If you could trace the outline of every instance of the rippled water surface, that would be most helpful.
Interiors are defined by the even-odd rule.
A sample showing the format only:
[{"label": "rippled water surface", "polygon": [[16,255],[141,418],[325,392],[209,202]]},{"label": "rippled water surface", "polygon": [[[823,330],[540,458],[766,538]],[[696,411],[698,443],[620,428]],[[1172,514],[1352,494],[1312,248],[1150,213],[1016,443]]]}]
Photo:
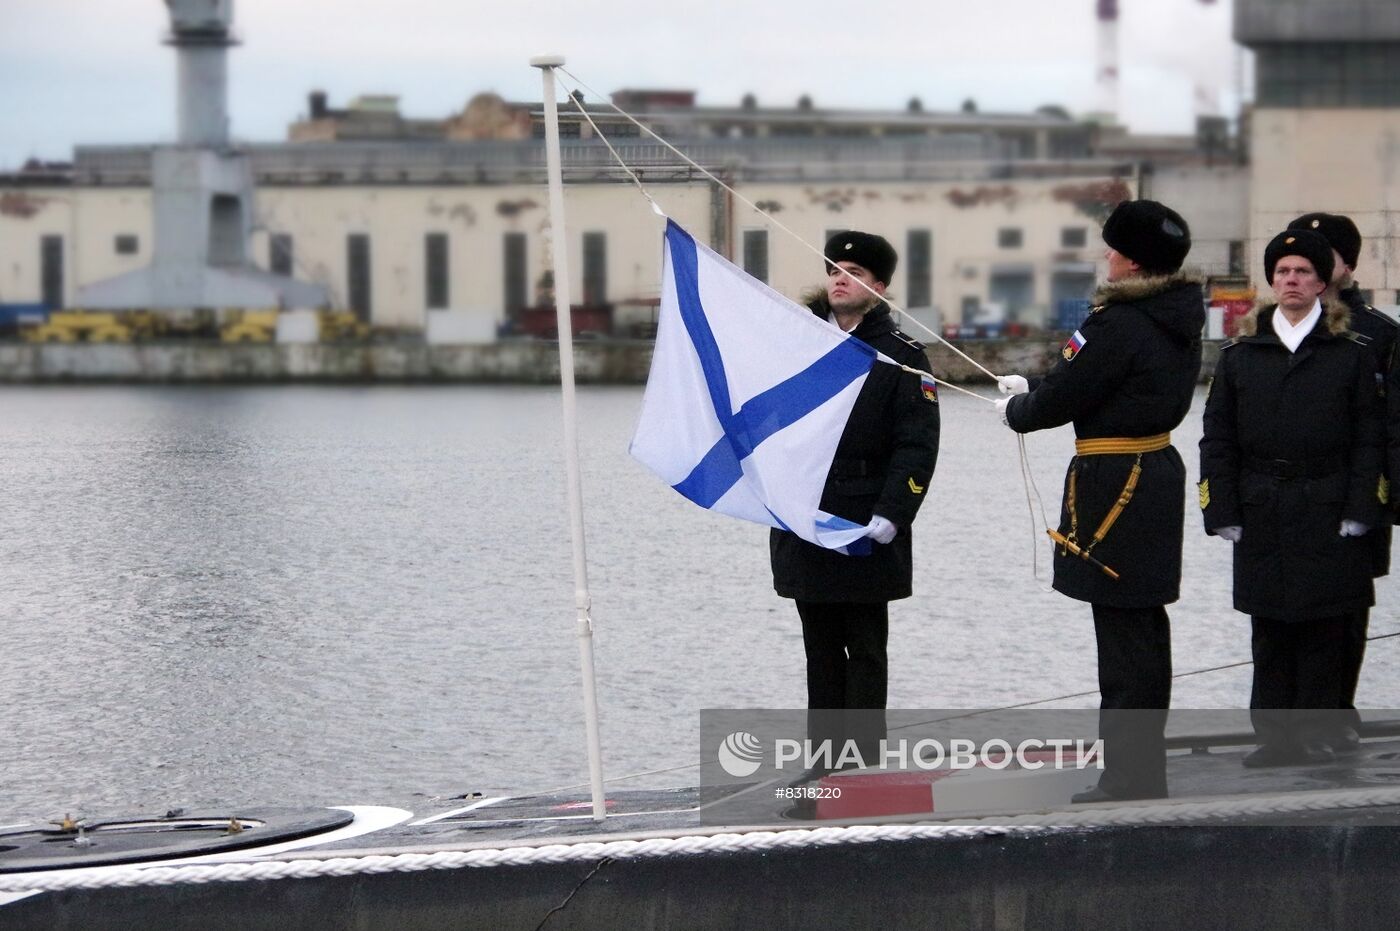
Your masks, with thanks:
[{"label": "rippled water surface", "polygon": [[[96,388],[0,389],[0,821],[223,804],[406,804],[473,791],[533,791],[586,781],[558,389],[458,387]],[[668,490],[625,455],[642,389],[581,390],[581,449],[606,776],[694,764],[701,707],[801,707],[804,702],[800,631],[792,605],[771,593],[765,529],[704,513]],[[892,605],[892,708],[988,707],[1089,691],[1061,706],[1096,704],[1092,626],[1087,607],[1049,591],[1031,575],[1035,546],[1045,575],[1048,547],[1030,521],[1015,440],[985,402],[945,391],[943,453],[916,531],[916,597]],[[1205,537],[1189,500],[1185,596],[1171,611],[1178,672],[1248,659],[1248,620],[1229,609],[1229,544]],[[1179,707],[1239,707],[1248,702],[1248,668],[1178,679],[1174,701]],[[1034,475],[1052,520],[1073,438],[1068,428],[1027,438]],[[1399,640],[1373,644],[1358,700],[1373,707],[1396,707]],[[1202,393],[1176,440],[1193,474]],[[1392,629],[1397,586],[1383,579],[1372,631]],[[637,784],[693,783],[694,769],[677,769]]]}]

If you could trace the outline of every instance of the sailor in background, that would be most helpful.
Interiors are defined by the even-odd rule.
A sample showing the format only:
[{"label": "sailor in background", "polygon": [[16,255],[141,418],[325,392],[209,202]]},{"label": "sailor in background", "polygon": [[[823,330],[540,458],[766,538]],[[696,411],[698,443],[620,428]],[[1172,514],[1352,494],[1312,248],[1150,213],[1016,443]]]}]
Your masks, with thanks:
[{"label": "sailor in background", "polygon": [[1105,768],[1097,785],[1074,796],[1074,802],[1166,797],[1164,730],[1170,698],[1172,669],[1169,620],[1164,606],[1178,600],[1181,571],[1186,469],[1169,436],[1189,410],[1200,371],[1204,304],[1200,281],[1179,271],[1191,244],[1186,220],[1169,208],[1150,199],[1120,203],[1103,226],[1109,275],[1095,293],[1089,317],[1065,345],[1054,369],[1034,387],[1019,375],[998,379],[1010,397],[997,402],[1006,423],[1019,434],[1074,423],[1077,455],[1069,463],[1054,558],[1054,588],[1067,596],[1091,603],[1096,633],[1101,704],[1099,735],[1105,742]]},{"label": "sailor in background", "polygon": [[1265,248],[1265,272],[1279,303],[1257,309],[1241,321],[1241,336],[1224,343],[1204,412],[1199,494],[1206,531],[1234,542],[1234,608],[1251,616],[1254,670],[1250,713],[1260,745],[1243,760],[1250,767],[1332,761],[1343,723],[1339,709],[1348,678],[1348,646],[1356,614],[1373,604],[1371,545],[1363,536],[1383,518],[1388,492],[1383,474],[1383,410],[1375,375],[1377,367],[1365,337],[1348,330],[1348,308],[1325,295],[1334,257],[1327,239],[1311,230],[1286,230]]},{"label": "sailor in background", "polygon": [[[1377,378],[1382,386],[1400,376],[1396,369],[1396,344],[1400,325],[1365,301],[1354,278],[1362,243],[1360,232],[1350,217],[1324,213],[1309,213],[1289,223],[1288,230],[1307,229],[1321,234],[1333,248],[1334,269],[1329,281],[1331,288],[1350,313],[1349,329],[1367,337],[1377,364]],[[1346,725],[1334,737],[1333,750],[1339,753],[1354,752],[1359,746],[1358,728],[1360,720],[1355,708],[1355,695],[1364,658],[1369,622],[1369,607],[1357,612],[1349,629],[1341,707],[1348,711]],[[1392,510],[1389,519],[1385,518],[1365,536],[1371,544],[1373,578],[1388,575],[1392,540],[1391,523],[1400,520],[1400,513]],[[1400,423],[1393,426],[1392,443],[1400,442]],[[1387,482],[1393,487],[1398,473],[1387,468]]]},{"label": "sailor in background", "polygon": [[[865,763],[878,764],[879,741],[885,737],[884,713],[887,697],[888,602],[912,594],[912,523],[924,500],[937,457],[941,421],[935,383],[916,373],[931,371],[923,346],[896,329],[888,305],[869,292],[884,295],[898,259],[894,249],[882,236],[848,230],[831,237],[824,250],[827,277],[824,289],[811,296],[810,310],[912,370],[877,362],[862,388],[836,450],[820,504],[821,510],[868,526],[869,555],[846,555],[805,542],[790,532],[774,529],[769,542],[776,594],[795,600],[802,627],[806,659],[810,739],[833,741],[833,754],[840,754],[846,738],[854,738]],[[846,716],[843,709],[879,710]]]}]

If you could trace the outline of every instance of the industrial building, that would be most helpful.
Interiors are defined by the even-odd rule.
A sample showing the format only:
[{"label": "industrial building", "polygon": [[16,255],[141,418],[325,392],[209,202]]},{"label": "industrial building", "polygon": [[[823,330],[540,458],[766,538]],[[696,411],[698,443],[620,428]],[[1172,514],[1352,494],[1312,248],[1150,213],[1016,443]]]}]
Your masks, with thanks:
[{"label": "industrial building", "polygon": [[[561,110],[573,300],[603,314],[585,317],[583,328],[644,337],[653,318],[660,273],[660,223],[580,110],[584,110],[673,219],[756,276],[794,298],[822,279],[821,263],[810,251],[642,132],[618,110],[633,115],[809,242],[818,245],[834,230],[860,227],[887,235],[901,253],[892,296],[927,325],[1053,327],[1067,303],[1086,298],[1101,267],[1100,221],[1120,199],[1142,196],[1168,201],[1191,221],[1195,246],[1188,262],[1214,278],[1247,288],[1264,242],[1292,216],[1317,208],[1352,213],[1368,240],[1358,275],[1380,305],[1393,304],[1400,281],[1392,200],[1400,195],[1399,12],[1382,0],[1236,0],[1236,37],[1258,55],[1257,103],[1233,136],[1222,118],[1203,117],[1194,137],[1135,137],[1108,121],[1075,118],[1054,106],[1022,114],[982,113],[971,100],[956,112],[928,112],[916,98],[898,109],[832,110],[807,97],[779,107],[747,97],[733,106],[700,106],[692,89],[619,89],[609,101],[573,98]],[[552,301],[540,104],[478,94],[458,113],[430,119],[405,117],[391,95],[364,95],[341,109],[312,91],[305,116],[289,127],[287,141],[235,147],[249,180],[246,259],[262,273],[308,286],[280,290],[279,310],[321,300],[387,333],[414,334],[434,329],[476,340],[512,334],[548,335],[531,311]],[[102,282],[139,272],[159,258],[159,172],[166,147],[78,147],[70,164],[30,164],[0,175],[0,303],[72,307],[103,293]]]}]

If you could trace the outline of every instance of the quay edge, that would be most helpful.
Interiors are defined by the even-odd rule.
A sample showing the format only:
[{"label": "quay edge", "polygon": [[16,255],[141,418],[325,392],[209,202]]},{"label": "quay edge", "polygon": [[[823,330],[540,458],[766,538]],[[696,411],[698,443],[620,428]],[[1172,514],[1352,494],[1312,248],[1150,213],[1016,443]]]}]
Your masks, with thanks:
[{"label": "quay edge", "polygon": [[[557,384],[560,378],[557,346],[553,341],[533,340],[477,345],[431,345],[413,342],[302,344],[138,343],[51,344],[0,343],[0,384],[122,383],[126,384],[427,383]],[[654,348],[650,341],[575,341],[574,354],[577,381],[588,384],[644,384]],[[1063,336],[963,342],[958,347],[994,372],[1035,376],[1047,372],[1058,356]],[[934,344],[928,348],[934,374],[950,382],[990,386],[983,374],[947,349]],[[1206,342],[1201,377],[1204,383],[1213,372],[1220,344]]]}]

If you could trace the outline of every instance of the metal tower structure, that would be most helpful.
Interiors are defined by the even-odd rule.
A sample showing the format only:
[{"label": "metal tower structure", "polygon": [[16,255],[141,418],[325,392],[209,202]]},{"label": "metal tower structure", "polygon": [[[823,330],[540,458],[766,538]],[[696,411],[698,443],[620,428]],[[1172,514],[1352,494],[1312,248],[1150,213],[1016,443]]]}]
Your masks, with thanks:
[{"label": "metal tower structure", "polygon": [[117,310],[152,309],[183,313],[228,308],[315,308],[328,303],[325,287],[271,274],[254,267],[248,256],[255,189],[247,156],[230,146],[227,92],[227,51],[237,43],[232,33],[233,0],[166,0],[172,29],[165,42],[177,51],[177,131],[175,144],[152,149],[154,250],[150,266],[87,286],[79,290],[78,304],[84,308]]}]

